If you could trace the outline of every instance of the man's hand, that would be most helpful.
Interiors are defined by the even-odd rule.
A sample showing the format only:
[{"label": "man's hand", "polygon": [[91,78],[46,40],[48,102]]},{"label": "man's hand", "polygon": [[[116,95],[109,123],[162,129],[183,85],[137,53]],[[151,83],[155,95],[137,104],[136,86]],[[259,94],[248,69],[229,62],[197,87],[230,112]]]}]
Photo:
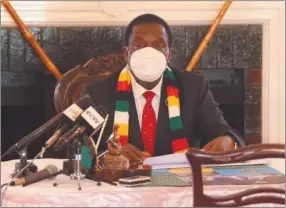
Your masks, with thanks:
[{"label": "man's hand", "polygon": [[141,152],[139,149],[132,145],[128,143],[129,144],[123,145],[122,150],[122,154],[130,160],[131,167],[132,166],[136,166],[142,164],[144,160],[148,157],[152,157],[151,156],[148,152]]},{"label": "man's hand", "polygon": [[151,157],[151,154],[147,152],[142,151],[142,153],[141,151],[143,162],[146,158]]},{"label": "man's hand", "polygon": [[203,147],[203,150],[207,152],[220,152],[233,150],[235,146],[235,144],[231,137],[229,136],[222,136],[214,139],[208,143]]}]

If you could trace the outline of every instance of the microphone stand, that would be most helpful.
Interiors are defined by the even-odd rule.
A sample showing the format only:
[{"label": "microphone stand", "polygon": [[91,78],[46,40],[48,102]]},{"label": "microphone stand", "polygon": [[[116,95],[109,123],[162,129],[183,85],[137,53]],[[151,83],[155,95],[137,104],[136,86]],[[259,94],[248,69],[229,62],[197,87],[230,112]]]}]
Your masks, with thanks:
[{"label": "microphone stand", "polygon": [[[20,161],[15,163],[15,166],[14,173],[11,174],[11,177],[15,177],[17,174],[17,177],[24,177],[28,175],[30,173],[35,173],[37,170],[37,166],[32,163],[24,169],[24,167],[28,164],[27,159],[28,154],[27,151],[27,146],[26,146],[21,149],[22,150],[17,151],[17,152],[20,157]],[[40,156],[37,155],[36,158]],[[41,153],[42,155],[42,150]],[[24,171],[21,171],[22,170]]]},{"label": "microphone stand", "polygon": [[28,169],[26,168],[30,168],[28,167],[33,164],[34,165],[33,163],[37,158],[42,157],[43,157],[43,155],[47,148],[45,147],[43,147],[39,153],[29,162],[27,162],[27,152],[23,151],[23,153],[26,153],[22,155],[23,158],[22,163],[23,165],[25,161],[26,163],[22,169],[19,169],[19,171],[13,175],[11,180],[7,183],[7,185],[2,194],[1,199],[1,204],[3,204],[3,202],[5,194],[10,186],[10,184],[14,181],[15,181],[16,178],[21,177],[19,176],[24,174],[23,173]]},{"label": "microphone stand", "polygon": [[[97,186],[101,186],[101,182],[104,182],[115,186],[118,184],[113,183],[113,182],[96,177],[94,170],[95,165],[97,165],[97,157],[93,158],[92,163],[92,167],[91,169],[87,171],[86,175],[81,172],[81,140],[81,136],[79,136],[74,142],[74,143],[67,145],[67,156],[68,160],[64,161],[63,164],[63,173],[68,176],[70,176],[71,181],[72,180],[77,180],[78,182],[78,190],[82,190],[81,186],[80,185],[80,180],[89,179],[93,181],[97,182]],[[60,183],[56,182],[52,185],[55,187],[59,185],[59,184]]]},{"label": "microphone stand", "polygon": [[[92,151],[93,151],[92,162],[91,168],[87,171],[86,175],[82,174],[80,170],[81,166],[81,143],[80,139],[83,140],[82,135],[79,135],[77,139],[74,141],[74,145],[67,145],[67,156],[68,160],[64,161],[63,164],[63,173],[66,175],[70,175],[71,179],[80,181],[86,178],[97,182],[97,186],[101,186],[101,182],[103,182],[116,186],[117,184],[111,181],[101,178],[98,177],[94,168],[98,167],[97,160],[97,153],[100,142],[102,138],[103,132],[105,128],[106,124],[108,120],[109,115],[108,113],[105,119],[96,145],[95,145],[92,137],[97,131],[98,130],[94,130],[94,132],[89,136],[89,140]],[[73,153],[75,156],[75,163],[73,163]],[[57,181],[54,185],[54,186],[58,186],[58,185]],[[79,190],[81,190],[80,183],[79,184]]]},{"label": "microphone stand", "polygon": [[[81,172],[81,149],[82,145],[81,140],[82,135],[79,135],[74,141],[72,144],[68,144],[67,147],[67,154],[68,160],[64,161],[63,164],[63,172],[65,175],[69,175],[71,180],[77,180],[78,182],[78,190],[82,190],[82,188],[80,184],[80,181],[85,179],[86,178],[85,174]],[[55,187],[59,185],[58,181],[53,184]]]},{"label": "microphone stand", "polygon": [[85,179],[85,173],[84,175],[81,171],[81,147],[82,145],[80,140],[78,139],[77,138],[74,142],[75,157],[74,160],[74,174],[73,172],[70,176],[72,180],[77,180],[78,182],[78,190],[82,190],[80,183],[80,179],[81,180]]}]

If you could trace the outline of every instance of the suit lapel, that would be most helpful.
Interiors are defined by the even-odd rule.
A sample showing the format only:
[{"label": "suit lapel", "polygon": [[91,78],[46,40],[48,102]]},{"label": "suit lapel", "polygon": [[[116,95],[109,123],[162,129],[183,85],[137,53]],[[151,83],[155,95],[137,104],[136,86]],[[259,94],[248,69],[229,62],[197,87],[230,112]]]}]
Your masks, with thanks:
[{"label": "suit lapel", "polygon": [[160,104],[159,109],[157,122],[156,137],[155,145],[154,150],[154,156],[159,155],[172,153],[172,148],[169,133],[169,123],[168,108],[165,101],[166,101],[166,90],[165,83],[164,81],[162,87],[161,91]]},{"label": "suit lapel", "polygon": [[142,151],[144,151],[144,146],[142,141],[140,128],[137,111],[134,99],[133,93],[131,93],[129,115],[129,143],[130,143],[138,148]]},{"label": "suit lapel", "polygon": [[[168,108],[165,101],[166,101],[166,90],[164,80],[163,82],[161,92],[160,104],[159,109],[157,122],[156,135],[156,139],[154,149],[154,156],[172,153],[172,148],[169,131],[169,123]],[[144,151],[144,147],[141,135],[140,125],[139,124],[138,116],[136,107],[133,93],[131,93],[130,101],[129,118],[129,143],[130,143],[138,148],[142,151]]]},{"label": "suit lapel", "polygon": [[[154,149],[154,156],[172,153],[172,148],[170,139],[169,135],[169,122],[168,109],[165,102],[166,100],[166,96],[165,83],[163,82],[161,93],[160,103],[157,122],[156,135],[156,139]],[[130,103],[129,122],[129,143],[130,143],[138,148],[142,151],[144,151],[144,147],[141,135],[141,132],[138,117],[137,111],[134,99],[133,93],[131,93]]]}]

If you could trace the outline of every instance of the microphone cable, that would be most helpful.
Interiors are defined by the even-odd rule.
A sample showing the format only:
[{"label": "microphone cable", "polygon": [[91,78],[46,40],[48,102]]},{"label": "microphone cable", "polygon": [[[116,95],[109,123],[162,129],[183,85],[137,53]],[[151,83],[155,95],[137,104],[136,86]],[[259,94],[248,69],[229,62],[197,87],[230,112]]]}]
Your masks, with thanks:
[{"label": "microphone cable", "polygon": [[25,167],[24,167],[13,177],[12,178],[8,183],[5,183],[1,185],[1,191],[2,193],[2,188],[6,185],[7,185],[4,190],[1,197],[1,204],[3,208],[4,206],[3,201],[4,203],[4,197],[7,191],[10,186],[11,183],[24,171],[39,157],[43,156],[43,155],[47,148],[43,147],[41,151],[29,162],[27,163]]},{"label": "microphone cable", "polygon": [[3,187],[9,184],[7,183],[5,183],[1,185],[1,191]]}]

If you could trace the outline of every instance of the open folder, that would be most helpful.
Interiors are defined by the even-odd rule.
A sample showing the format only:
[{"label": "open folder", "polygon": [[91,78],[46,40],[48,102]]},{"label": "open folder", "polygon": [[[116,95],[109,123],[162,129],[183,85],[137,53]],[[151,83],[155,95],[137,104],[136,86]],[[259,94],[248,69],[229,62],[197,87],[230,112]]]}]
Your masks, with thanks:
[{"label": "open folder", "polygon": [[[152,157],[145,159],[144,163],[142,164],[152,166],[152,169],[164,169],[177,168],[181,168],[190,167],[190,163],[189,163],[185,153],[173,153],[175,154],[171,154],[160,156]],[[229,166],[248,165],[268,164],[270,164],[270,160],[265,160],[261,161],[257,160],[258,161],[254,160],[245,162],[237,163],[232,163],[217,165],[204,165],[209,167],[218,166]]]}]

